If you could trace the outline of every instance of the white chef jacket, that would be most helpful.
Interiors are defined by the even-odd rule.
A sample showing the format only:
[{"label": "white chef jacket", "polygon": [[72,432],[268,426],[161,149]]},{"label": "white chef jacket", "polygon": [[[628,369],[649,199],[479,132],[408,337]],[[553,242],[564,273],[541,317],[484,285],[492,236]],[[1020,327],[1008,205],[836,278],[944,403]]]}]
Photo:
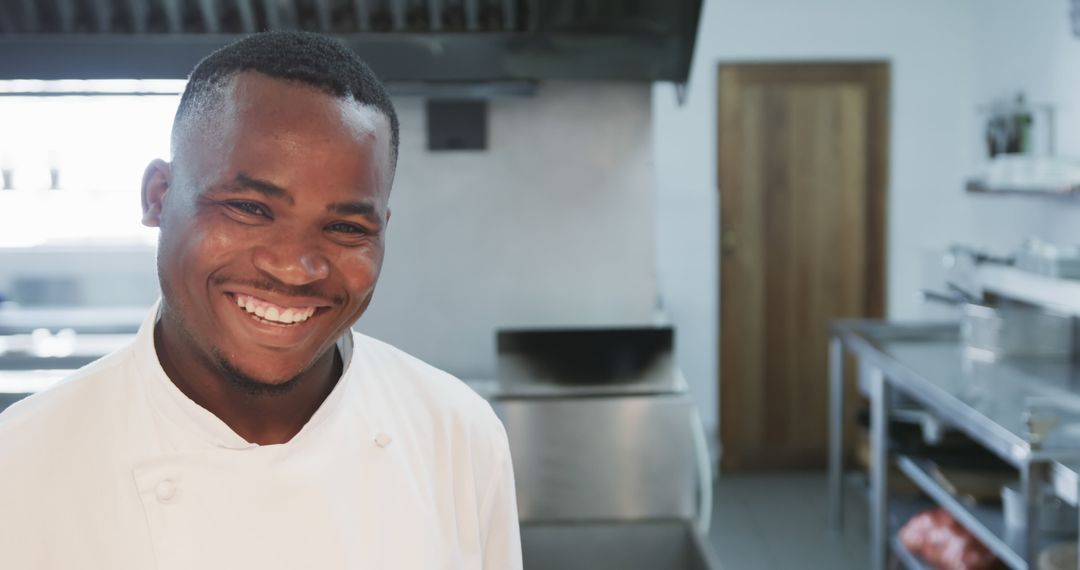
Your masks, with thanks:
[{"label": "white chef jacket", "polygon": [[52,388],[16,403],[0,415],[0,569],[272,570],[325,569],[419,570],[448,569],[514,570],[522,567],[512,468],[505,431],[488,404],[457,379],[379,341],[354,332],[338,342],[345,365],[341,380],[302,430],[289,443],[262,446],[246,442],[218,418],[186,397],[164,374],[153,346],[157,310],[150,313],[132,344],[84,368]]}]

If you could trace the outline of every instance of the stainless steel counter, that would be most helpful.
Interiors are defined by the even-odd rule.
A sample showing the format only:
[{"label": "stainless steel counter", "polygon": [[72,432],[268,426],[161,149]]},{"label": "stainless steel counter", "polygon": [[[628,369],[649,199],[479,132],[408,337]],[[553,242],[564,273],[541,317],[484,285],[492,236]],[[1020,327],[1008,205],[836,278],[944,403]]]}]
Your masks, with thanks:
[{"label": "stainless steel counter", "polygon": [[959,341],[959,326],[954,323],[892,323],[877,321],[840,321],[833,324],[830,351],[830,517],[834,528],[841,528],[844,421],[844,355],[849,351],[857,358],[860,389],[871,401],[871,536],[872,568],[884,568],[889,548],[887,476],[889,463],[894,460],[904,473],[973,532],[1011,568],[1028,568],[1038,551],[1042,538],[1038,531],[1035,501],[1027,500],[1027,526],[1019,532],[1002,528],[999,514],[978,512],[948,497],[915,458],[891,455],[888,445],[888,425],[899,400],[906,399],[929,413],[928,418],[959,430],[1018,469],[1025,498],[1036,497],[1044,484],[1051,486],[1059,497],[1076,504],[1080,469],[1080,370],[1072,362],[1061,359],[1013,359],[994,362],[972,358]]},{"label": "stainless steel counter", "polygon": [[1017,466],[1033,452],[1026,416],[1031,412],[1056,415],[1061,420],[1036,447],[1044,451],[1061,450],[1065,452],[1080,451],[1080,370],[1069,361],[1057,359],[1018,359],[990,362],[968,357],[957,339],[940,338],[929,340],[871,340],[877,358],[867,359],[865,353],[859,356],[863,362],[879,367],[894,384],[902,385],[904,392],[914,396],[943,417],[951,418],[960,430],[975,432],[971,435]]},{"label": "stainless steel counter", "polygon": [[598,523],[545,525],[522,524],[521,531],[523,557],[529,570],[590,570],[601,569],[638,570],[719,570],[720,566],[701,534],[684,521],[673,520],[623,523]]}]

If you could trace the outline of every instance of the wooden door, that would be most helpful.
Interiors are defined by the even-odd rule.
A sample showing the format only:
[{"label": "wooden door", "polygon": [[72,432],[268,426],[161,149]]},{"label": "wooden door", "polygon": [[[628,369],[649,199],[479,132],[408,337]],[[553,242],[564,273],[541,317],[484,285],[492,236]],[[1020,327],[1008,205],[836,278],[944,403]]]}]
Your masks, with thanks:
[{"label": "wooden door", "polygon": [[720,434],[723,470],[739,470],[824,467],[827,450],[827,323],[837,317],[880,317],[884,311],[889,64],[864,63],[720,65],[719,75],[718,179],[720,195]]}]

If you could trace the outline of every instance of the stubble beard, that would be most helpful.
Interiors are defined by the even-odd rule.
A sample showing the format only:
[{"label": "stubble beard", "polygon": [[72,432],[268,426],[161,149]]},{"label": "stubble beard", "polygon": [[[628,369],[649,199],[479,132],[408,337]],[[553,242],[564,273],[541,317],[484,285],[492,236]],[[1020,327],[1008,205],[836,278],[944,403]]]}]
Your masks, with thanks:
[{"label": "stubble beard", "polygon": [[182,309],[178,311],[169,301],[163,286],[163,317],[166,312],[184,343],[197,354],[202,353],[204,359],[216,369],[220,377],[239,392],[252,397],[279,397],[287,394],[295,388],[302,376],[302,372],[282,381],[272,381],[258,378],[246,373],[233,363],[218,346],[204,347],[195,337],[184,316]]},{"label": "stubble beard", "polygon": [[254,397],[277,397],[282,396],[292,391],[299,382],[301,373],[282,382],[269,382],[258,379],[245,373],[236,366],[216,347],[211,347],[210,350],[217,367],[229,384],[241,392]]}]

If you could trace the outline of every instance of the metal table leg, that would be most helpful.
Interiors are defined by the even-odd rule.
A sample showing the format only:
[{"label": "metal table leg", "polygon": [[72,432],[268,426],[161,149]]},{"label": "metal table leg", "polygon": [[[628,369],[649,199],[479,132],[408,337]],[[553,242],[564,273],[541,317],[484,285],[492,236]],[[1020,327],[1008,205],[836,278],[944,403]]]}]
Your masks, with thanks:
[{"label": "metal table leg", "polygon": [[860,374],[869,374],[871,420],[870,461],[870,539],[871,570],[885,570],[887,565],[889,536],[888,519],[888,478],[889,466],[888,431],[889,422],[888,405],[890,387],[880,369],[860,366]]},{"label": "metal table leg", "polygon": [[1033,567],[1039,553],[1039,539],[1041,532],[1039,517],[1043,481],[1047,479],[1049,464],[1044,461],[1033,461],[1029,460],[1022,465],[1020,472],[1021,480],[1021,492],[1023,497],[1025,520],[1026,524],[1024,533],[1025,543],[1025,550],[1019,553],[1028,563],[1029,567]]},{"label": "metal table leg", "polygon": [[829,355],[829,392],[830,404],[828,485],[829,489],[829,516],[830,526],[835,530],[841,530],[843,526],[844,503],[843,490],[844,421],[845,417],[844,402],[844,353],[842,341],[837,335],[830,338]]}]

